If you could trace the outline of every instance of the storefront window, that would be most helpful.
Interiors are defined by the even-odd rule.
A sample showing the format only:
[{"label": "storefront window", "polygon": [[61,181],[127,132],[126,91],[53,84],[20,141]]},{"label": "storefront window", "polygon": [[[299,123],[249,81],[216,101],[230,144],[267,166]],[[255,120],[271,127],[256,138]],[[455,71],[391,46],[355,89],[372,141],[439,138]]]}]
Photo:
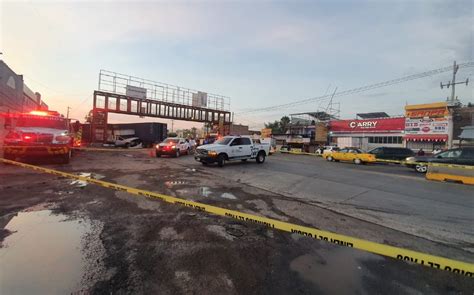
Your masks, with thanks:
[{"label": "storefront window", "polygon": [[395,136],[387,137],[380,136],[378,137],[368,137],[368,143],[375,144],[402,144],[403,140],[403,138],[399,136]]}]

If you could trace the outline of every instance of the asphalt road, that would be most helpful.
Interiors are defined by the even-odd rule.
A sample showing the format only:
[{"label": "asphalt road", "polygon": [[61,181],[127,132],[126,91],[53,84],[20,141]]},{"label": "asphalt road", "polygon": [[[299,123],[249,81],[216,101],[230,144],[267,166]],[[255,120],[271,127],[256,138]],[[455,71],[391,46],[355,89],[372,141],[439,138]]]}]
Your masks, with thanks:
[{"label": "asphalt road", "polygon": [[[220,176],[289,197],[305,201],[341,213],[393,229],[463,249],[474,253],[474,187],[460,184],[429,181],[424,179],[424,175],[419,174],[408,168],[393,164],[355,165],[351,163],[331,162],[312,156],[284,154],[276,154],[269,157],[263,165],[258,165],[254,162],[235,162],[222,169],[215,166],[206,167],[208,171]],[[191,163],[188,158],[184,157],[178,160],[189,167],[200,167],[201,163]]]}]

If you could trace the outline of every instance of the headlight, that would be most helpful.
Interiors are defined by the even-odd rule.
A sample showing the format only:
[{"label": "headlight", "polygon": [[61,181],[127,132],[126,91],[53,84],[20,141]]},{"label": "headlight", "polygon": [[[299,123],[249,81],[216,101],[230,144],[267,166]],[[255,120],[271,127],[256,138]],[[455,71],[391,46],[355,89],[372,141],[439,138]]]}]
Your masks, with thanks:
[{"label": "headlight", "polygon": [[208,150],[208,155],[211,156],[217,156],[217,152],[215,151],[211,151],[213,150],[209,151]]},{"label": "headlight", "polygon": [[405,160],[409,162],[414,162],[415,161],[415,157],[407,157]]}]

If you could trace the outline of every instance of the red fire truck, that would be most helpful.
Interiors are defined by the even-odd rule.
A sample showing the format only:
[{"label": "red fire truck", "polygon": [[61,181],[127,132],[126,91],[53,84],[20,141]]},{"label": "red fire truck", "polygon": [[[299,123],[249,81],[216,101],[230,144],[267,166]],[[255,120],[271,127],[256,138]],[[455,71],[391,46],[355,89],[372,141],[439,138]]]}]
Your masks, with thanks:
[{"label": "red fire truck", "polygon": [[7,115],[5,126],[7,133],[4,140],[4,158],[12,160],[19,158],[37,158],[50,157],[59,158],[62,163],[69,163],[72,153],[72,148],[74,144],[74,140],[73,131],[68,120],[55,111],[32,111],[28,113],[12,114]]}]

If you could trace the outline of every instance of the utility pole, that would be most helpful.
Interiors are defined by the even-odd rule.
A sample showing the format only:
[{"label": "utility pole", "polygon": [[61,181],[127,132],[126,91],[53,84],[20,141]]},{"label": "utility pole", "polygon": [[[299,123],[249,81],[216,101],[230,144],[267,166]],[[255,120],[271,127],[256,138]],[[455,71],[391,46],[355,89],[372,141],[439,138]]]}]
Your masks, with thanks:
[{"label": "utility pole", "polygon": [[460,84],[464,84],[468,85],[469,79],[468,77],[465,82],[456,82],[456,75],[459,68],[459,65],[456,64],[456,61],[454,61],[453,68],[453,73],[452,80],[446,84],[440,83],[441,90],[444,86],[448,88],[451,87],[451,97],[447,98],[449,114],[448,137],[447,147],[450,149],[453,147],[454,128],[453,123],[453,115],[454,109],[460,105],[460,103],[455,95],[455,85]]},{"label": "utility pole", "polygon": [[465,82],[456,82],[456,75],[459,68],[459,65],[456,64],[456,61],[454,61],[453,68],[453,74],[452,81],[448,81],[448,83],[447,84],[443,84],[441,81],[440,86],[442,90],[444,88],[442,87],[447,87],[449,89],[450,85],[452,87],[451,92],[451,96],[450,100],[448,97],[448,105],[451,106],[455,106],[458,102],[457,103],[457,98],[455,95],[455,85],[460,84],[466,84],[467,87],[469,80],[469,78],[467,78]]},{"label": "utility pole", "polygon": [[69,112],[71,108],[71,107],[68,106],[67,109],[67,114],[66,119],[69,119]]}]

